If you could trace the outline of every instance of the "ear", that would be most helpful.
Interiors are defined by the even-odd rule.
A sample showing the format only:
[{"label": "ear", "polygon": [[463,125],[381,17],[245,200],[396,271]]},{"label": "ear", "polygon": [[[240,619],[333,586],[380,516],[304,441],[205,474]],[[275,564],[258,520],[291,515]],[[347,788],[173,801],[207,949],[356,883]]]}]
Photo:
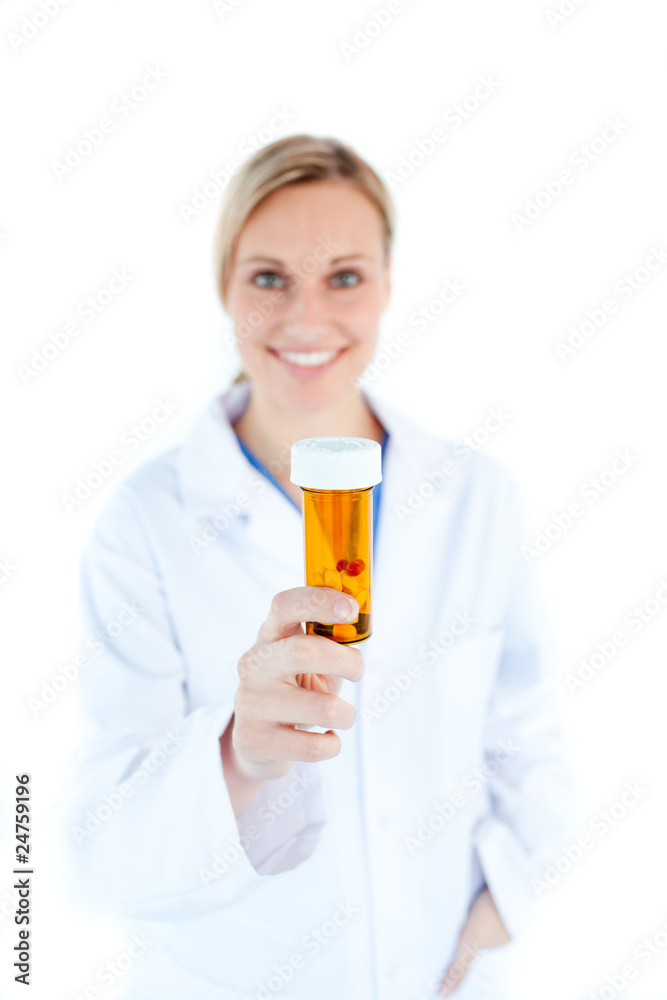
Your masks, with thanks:
[{"label": "ear", "polygon": [[388,305],[391,293],[392,285],[391,267],[392,259],[391,254],[389,254],[386,259],[385,272],[384,281],[385,279],[384,295],[384,299],[382,311],[386,309]]}]

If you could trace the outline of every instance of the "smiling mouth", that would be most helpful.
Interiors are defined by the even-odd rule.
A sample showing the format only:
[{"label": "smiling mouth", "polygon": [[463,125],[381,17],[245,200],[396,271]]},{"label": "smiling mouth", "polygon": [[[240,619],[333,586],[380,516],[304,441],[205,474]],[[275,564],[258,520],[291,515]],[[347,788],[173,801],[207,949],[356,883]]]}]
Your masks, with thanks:
[{"label": "smiling mouth", "polygon": [[281,360],[293,365],[304,368],[310,368],[323,367],[336,359],[347,348],[341,348],[328,351],[291,351],[269,348],[270,352],[276,356]]}]

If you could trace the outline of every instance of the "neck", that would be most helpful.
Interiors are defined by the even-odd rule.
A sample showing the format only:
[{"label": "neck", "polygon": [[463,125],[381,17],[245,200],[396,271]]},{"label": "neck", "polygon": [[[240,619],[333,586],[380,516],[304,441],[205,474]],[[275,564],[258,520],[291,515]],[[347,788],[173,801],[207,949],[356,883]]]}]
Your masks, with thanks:
[{"label": "neck", "polygon": [[331,436],[348,436],[363,437],[383,443],[385,431],[360,392],[356,389],[328,408],[309,413],[296,413],[284,410],[271,399],[251,385],[249,402],[243,413],[233,424],[235,430],[244,442],[271,471],[277,479],[288,480],[290,468],[290,447],[296,441],[308,437]]}]

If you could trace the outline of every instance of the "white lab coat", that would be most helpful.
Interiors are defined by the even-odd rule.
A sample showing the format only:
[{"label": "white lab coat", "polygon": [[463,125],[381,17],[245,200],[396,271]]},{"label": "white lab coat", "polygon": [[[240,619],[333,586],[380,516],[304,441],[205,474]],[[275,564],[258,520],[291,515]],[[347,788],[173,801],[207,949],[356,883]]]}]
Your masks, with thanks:
[{"label": "white lab coat", "polygon": [[[358,716],[337,757],[319,764],[295,764],[288,776],[268,783],[237,823],[224,782],[218,739],[232,715],[239,656],[253,644],[275,593],[304,584],[302,519],[297,509],[246,460],[229,424],[247,404],[250,384],[240,382],[210,402],[179,445],[147,463],[117,487],[102,511],[82,558],[84,636],[101,635],[104,643],[76,684],[91,731],[76,767],[77,782],[69,808],[71,878],[106,911],[142,923],[152,944],[125,977],[131,1000],[234,1000],[278,996],[283,1000],[414,1000],[435,996],[433,985],[449,963],[470,902],[486,881],[510,933],[519,937],[539,899],[531,883],[562,838],[572,816],[572,784],[555,689],[558,667],[551,621],[519,547],[527,527],[526,509],[512,477],[499,462],[419,427],[398,408],[366,392],[366,399],[390,434],[384,456],[382,494],[374,565],[373,636],[360,646],[367,668],[361,683],[343,682],[340,696],[357,706]],[[483,953],[469,972],[459,1000],[512,997],[505,970],[516,944]]]}]

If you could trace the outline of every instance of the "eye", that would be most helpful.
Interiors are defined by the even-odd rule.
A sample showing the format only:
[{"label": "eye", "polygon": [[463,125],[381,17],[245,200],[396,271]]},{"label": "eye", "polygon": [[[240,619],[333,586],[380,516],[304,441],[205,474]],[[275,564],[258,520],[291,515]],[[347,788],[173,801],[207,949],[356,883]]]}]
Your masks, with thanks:
[{"label": "eye", "polygon": [[352,271],[342,271],[334,276],[334,281],[338,278],[350,278],[354,280],[350,281],[345,280],[342,284],[338,285],[338,287],[343,287],[350,288],[355,287],[360,283],[361,279],[360,275],[356,272]]},{"label": "eye", "polygon": [[[257,287],[273,289],[282,287],[283,279],[275,272],[264,271],[258,273],[253,276],[253,282]],[[257,279],[268,279],[268,281],[260,280]]]}]

